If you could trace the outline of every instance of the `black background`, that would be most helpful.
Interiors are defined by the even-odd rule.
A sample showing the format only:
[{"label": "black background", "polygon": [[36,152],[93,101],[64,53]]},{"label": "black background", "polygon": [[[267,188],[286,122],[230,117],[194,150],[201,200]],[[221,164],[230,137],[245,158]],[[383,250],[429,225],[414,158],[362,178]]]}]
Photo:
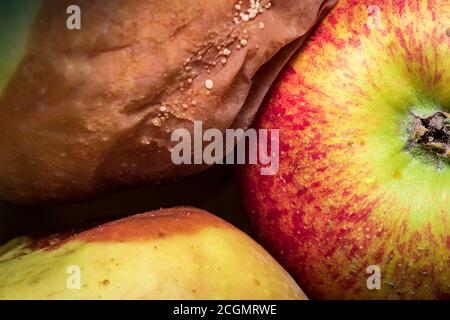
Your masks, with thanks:
[{"label": "black background", "polygon": [[4,242],[14,237],[33,233],[48,232],[57,232],[63,229],[95,220],[103,221],[103,219],[109,220],[157,209],[185,205],[201,208],[219,216],[246,232],[250,234],[248,219],[240,199],[238,187],[236,182],[238,173],[235,166],[217,165],[199,174],[180,181],[158,185],[154,184],[121,192],[115,193],[99,199],[75,204],[41,207],[30,207],[20,206],[0,202],[0,242]]}]

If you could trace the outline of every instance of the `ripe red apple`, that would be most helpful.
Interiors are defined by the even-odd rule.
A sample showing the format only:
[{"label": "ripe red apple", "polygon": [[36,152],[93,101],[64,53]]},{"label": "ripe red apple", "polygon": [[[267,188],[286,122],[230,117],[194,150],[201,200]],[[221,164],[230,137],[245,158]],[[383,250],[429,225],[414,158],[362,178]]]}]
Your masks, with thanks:
[{"label": "ripe red apple", "polygon": [[244,198],[258,237],[294,276],[308,295],[313,298],[352,299],[450,299],[450,37],[445,33],[450,25],[450,0],[343,0],[318,27],[305,46],[293,59],[281,75],[256,121],[256,128],[280,129],[280,170],[274,177],[259,175],[259,166],[246,166],[241,173]]},{"label": "ripe red apple", "polygon": [[220,219],[202,210],[180,207],[137,215],[102,225],[80,233],[58,234],[48,238],[36,239],[27,237],[15,239],[0,248],[0,299],[277,299],[307,299],[295,282],[286,272],[264,249],[242,232]]}]

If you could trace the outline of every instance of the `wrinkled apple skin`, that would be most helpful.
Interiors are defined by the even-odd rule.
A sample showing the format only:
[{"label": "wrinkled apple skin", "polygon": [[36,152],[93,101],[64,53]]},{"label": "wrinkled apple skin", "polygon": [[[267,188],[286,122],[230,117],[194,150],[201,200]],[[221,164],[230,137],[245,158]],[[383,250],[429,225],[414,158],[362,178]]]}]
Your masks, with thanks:
[{"label": "wrinkled apple skin", "polygon": [[[243,233],[222,220],[201,210],[190,208],[174,208],[142,214],[109,223],[71,236],[59,234],[45,239],[18,238],[0,248],[0,299],[306,299],[305,295],[294,281],[266,251]],[[74,289],[70,284],[70,266],[78,266],[80,270],[80,290]]]},{"label": "wrinkled apple skin", "polygon": [[[450,299],[450,167],[448,162],[440,167],[430,159],[421,159],[404,149],[407,138],[405,124],[409,112],[424,114],[450,110],[450,37],[446,35],[450,20],[450,1],[416,0],[367,0],[359,1],[343,0],[318,27],[304,47],[280,76],[258,118],[254,127],[280,129],[280,171],[274,176],[259,175],[260,166],[245,166],[241,172],[243,196],[257,236],[269,251],[287,268],[310,298],[324,299]],[[370,289],[376,282],[371,265],[380,267],[381,288]]]}]

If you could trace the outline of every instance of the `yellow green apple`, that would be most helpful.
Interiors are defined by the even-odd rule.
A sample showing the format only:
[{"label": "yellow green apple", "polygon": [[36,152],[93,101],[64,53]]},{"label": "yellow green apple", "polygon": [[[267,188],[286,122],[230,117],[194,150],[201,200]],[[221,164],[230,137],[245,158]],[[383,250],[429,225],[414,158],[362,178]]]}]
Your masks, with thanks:
[{"label": "yellow green apple", "polygon": [[181,207],[156,211],[133,216],[99,226],[82,232],[61,233],[45,238],[22,237],[11,241],[0,248],[0,299],[305,299],[303,292],[288,274],[263,248],[242,232],[220,219],[202,210]]}]

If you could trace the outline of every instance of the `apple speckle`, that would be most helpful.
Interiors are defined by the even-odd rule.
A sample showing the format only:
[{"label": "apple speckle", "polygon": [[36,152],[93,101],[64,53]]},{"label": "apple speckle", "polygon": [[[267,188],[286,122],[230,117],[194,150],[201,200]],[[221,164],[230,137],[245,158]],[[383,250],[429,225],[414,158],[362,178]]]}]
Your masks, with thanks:
[{"label": "apple speckle", "polygon": [[109,285],[110,281],[107,279],[104,280],[100,283],[105,286]]},{"label": "apple speckle", "polygon": [[205,82],[205,88],[209,90],[212,90],[214,86],[214,82],[210,79],[207,79]]}]

